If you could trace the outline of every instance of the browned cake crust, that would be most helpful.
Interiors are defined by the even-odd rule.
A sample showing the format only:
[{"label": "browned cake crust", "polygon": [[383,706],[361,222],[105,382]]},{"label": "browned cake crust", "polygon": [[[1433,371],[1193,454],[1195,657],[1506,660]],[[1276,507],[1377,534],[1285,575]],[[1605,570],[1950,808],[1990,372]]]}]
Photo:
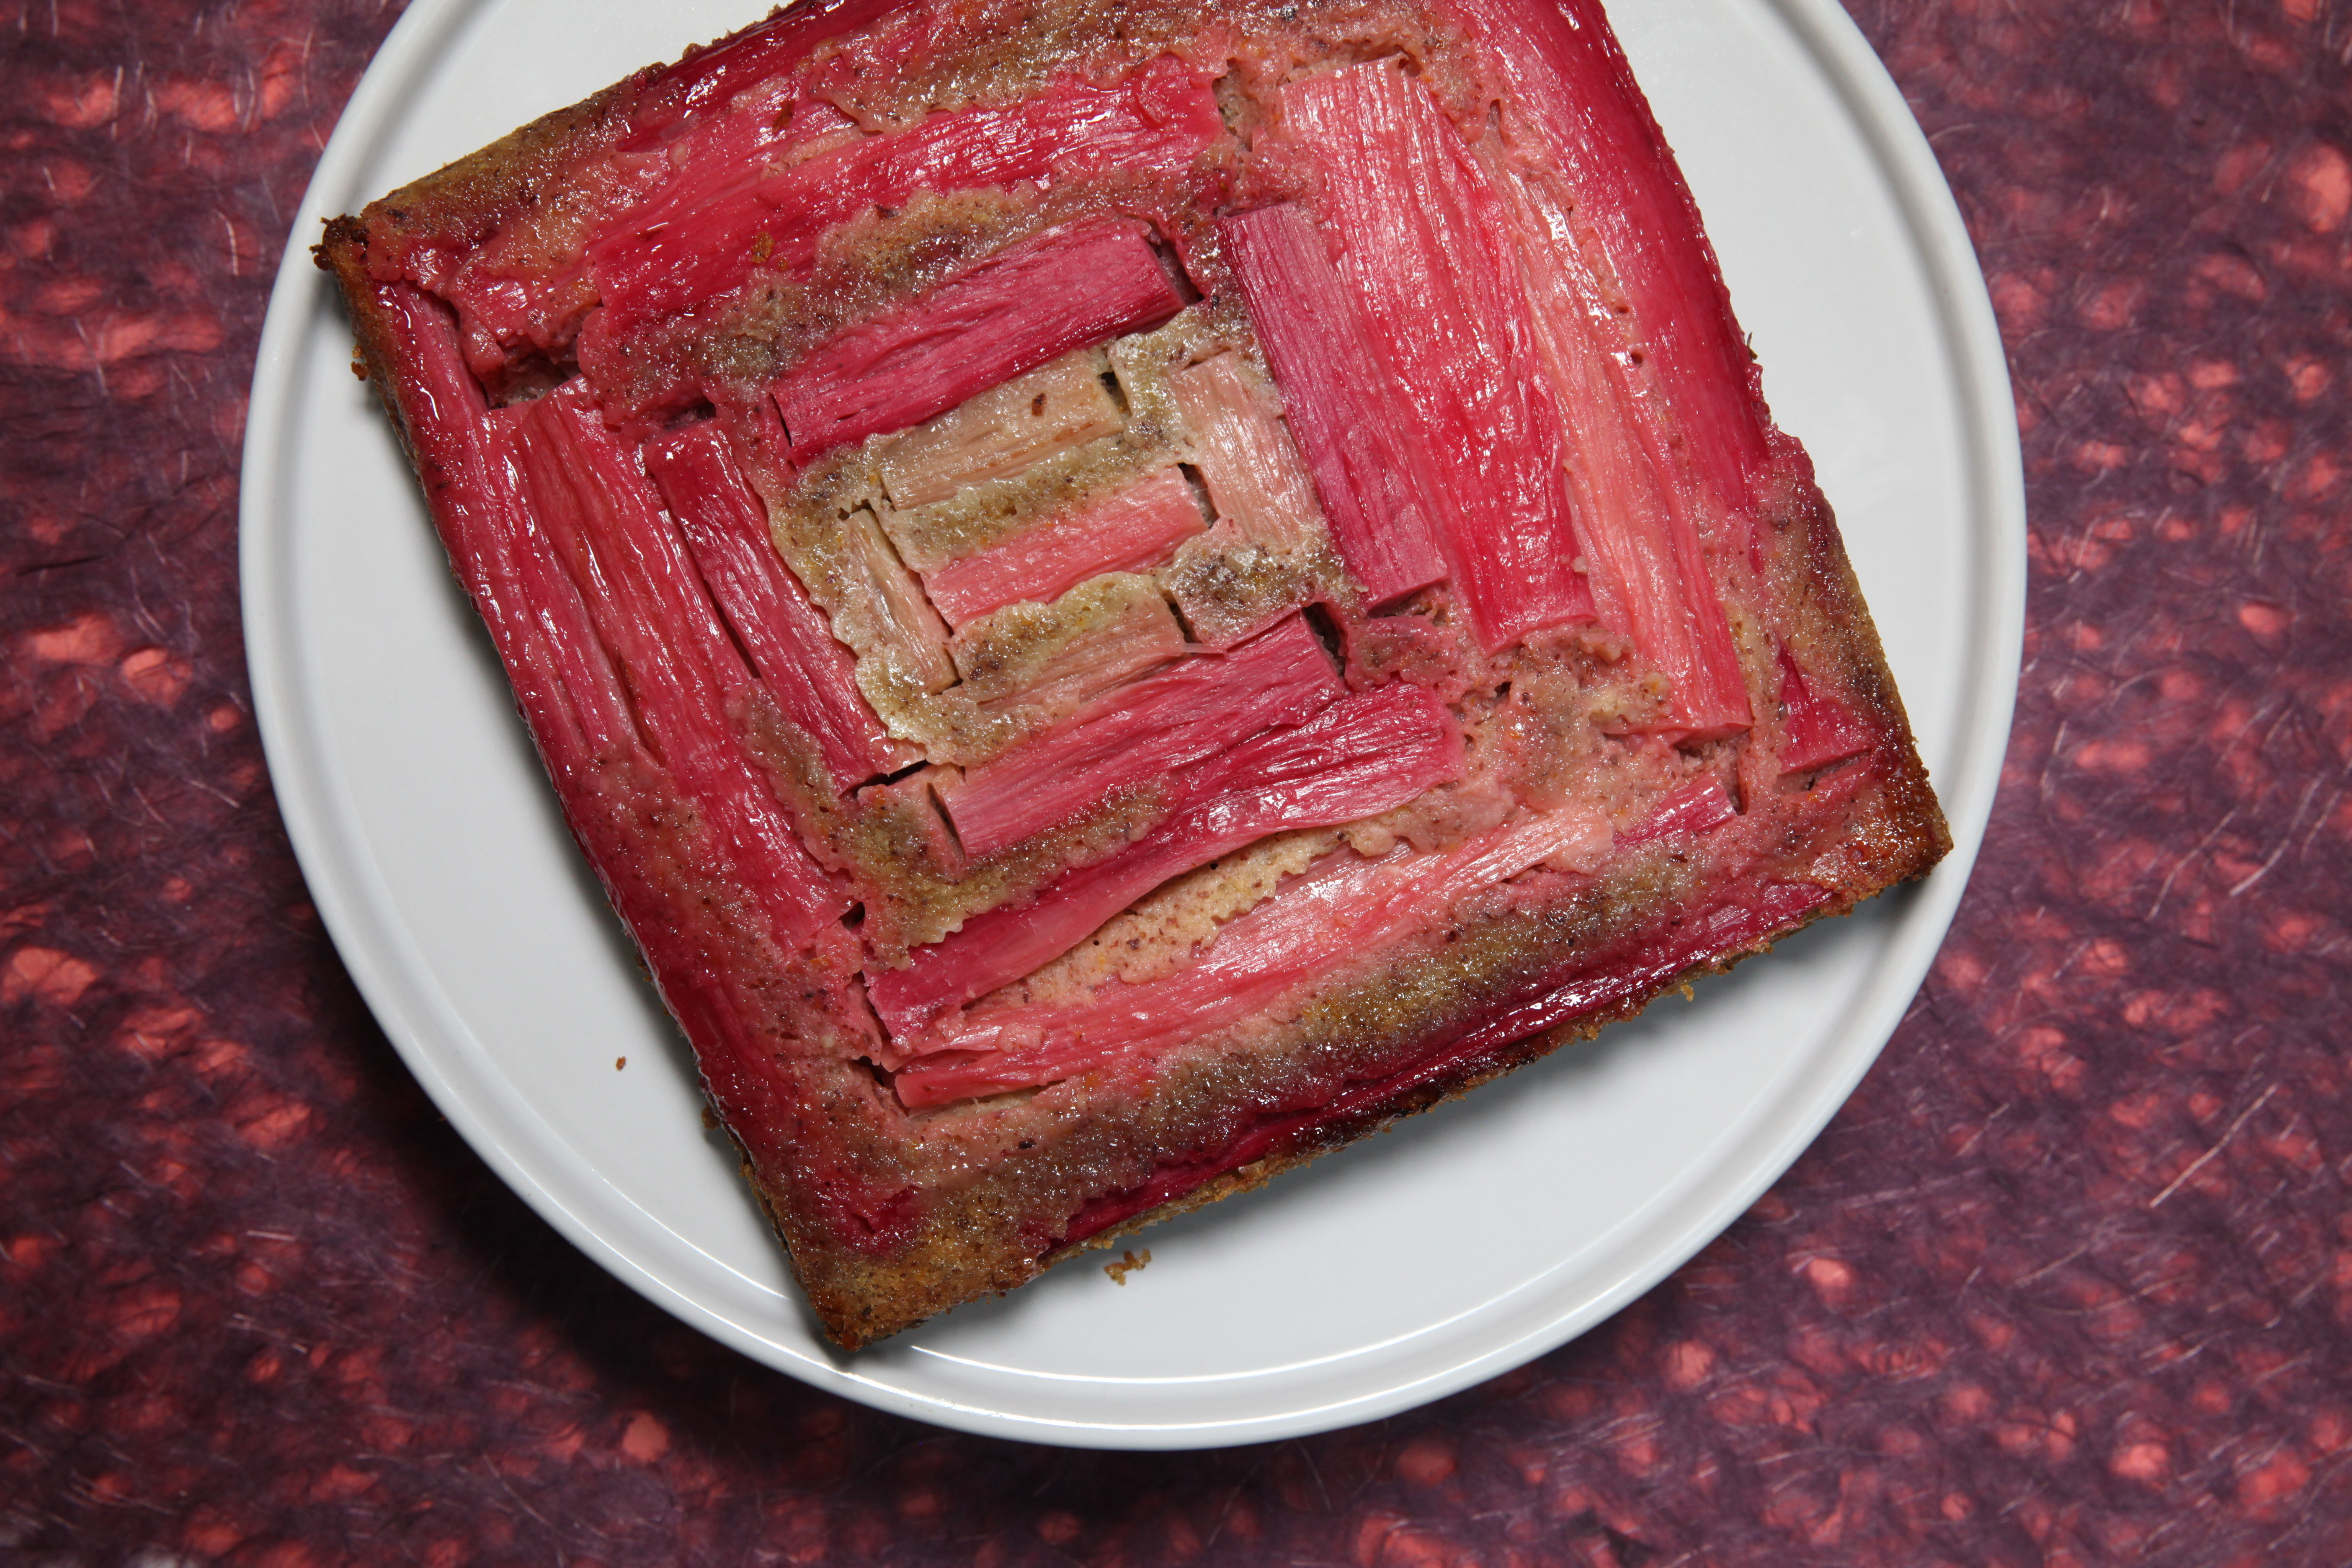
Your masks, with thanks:
[{"label": "browned cake crust", "polygon": [[[1431,919],[1303,976],[1270,1005],[1181,1041],[1015,1089],[925,1099],[916,1085],[943,1060],[877,1022],[867,991],[980,913],[1052,895],[1059,877],[1159,830],[1148,787],[998,853],[965,854],[926,800],[908,808],[905,766],[927,758],[938,790],[1075,721],[1009,676],[992,707],[982,653],[1017,665],[1060,633],[958,634],[955,690],[926,692],[834,581],[855,507],[892,508],[878,468],[891,437],[816,456],[785,453],[764,389],[818,354],[661,358],[661,374],[697,389],[672,396],[599,348],[594,313],[616,309],[578,258],[639,200],[628,149],[719,101],[711,86],[757,45],[804,77],[862,37],[887,37],[907,7],[833,5],[784,49],[775,23],[614,87],[330,225],[316,253],[351,309],[361,364],[399,429],[461,579],[483,605],[571,823],[699,1055],[710,1097],[826,1331],[853,1349],[1172,1215],[1234,1194],[1551,1052],[1936,864],[1950,842],[1833,521],[1801,450],[1763,418],[1744,552],[1708,542],[1709,594],[1721,596],[1750,721],[1715,734],[1661,718],[1658,661],[1587,619],[1481,649],[1441,587],[1372,604],[1321,535],[1289,575],[1215,602],[1240,617],[1309,605],[1356,695],[1404,686],[1440,696],[1470,760],[1402,807],[1270,833],[1169,879],[1104,930],[1138,957],[1074,949],[993,994],[1006,1007],[1164,978],[1274,889],[1380,857],[1459,855],[1549,813],[1590,811],[1603,847],[1541,856]],[[784,692],[751,684],[728,710],[735,742],[818,869],[858,914],[793,934],[761,915],[757,890],[713,868],[716,810],[653,745],[569,721],[546,672],[561,661],[497,614],[520,570],[498,562],[488,464],[550,385],[608,395],[604,416],[629,451],[709,426],[758,495],[772,544],[854,653],[881,783],[841,788]],[[1226,62],[1214,77],[1226,127],[1252,126],[1295,62],[1410,59],[1434,82],[1479,79],[1481,11],[1384,5],[1252,11],[1204,24],[1171,6],[1146,6],[1129,42],[1054,33],[1050,6],[1023,49],[958,76],[956,39],[998,37],[977,7],[947,11],[923,62],[937,114],[1043,80],[1039,61],[1082,60],[1099,80],[1175,47]],[[1213,220],[1318,189],[1265,163],[1265,133],[1217,147],[1220,205],[1157,220],[1202,296],[1168,325],[1125,335],[1108,370],[1125,423],[1100,471],[1076,467],[1059,509],[1094,504],[1150,467],[1199,458],[1199,436],[1150,413],[1168,377],[1228,353],[1266,383],[1268,363]],[[860,305],[875,320],[1067,220],[1074,207],[974,217],[857,216],[894,260]],[[471,302],[483,254],[535,280],[530,303],[499,321]],[[1200,634],[1204,612],[1165,566],[1151,577]],[[920,122],[867,118],[837,134],[845,146]],[[914,567],[924,546],[901,512],[895,549]],[[631,341],[677,346],[658,320]],[[1650,126],[1666,191],[1681,186]],[[1843,751],[1805,726],[1842,725]]]}]

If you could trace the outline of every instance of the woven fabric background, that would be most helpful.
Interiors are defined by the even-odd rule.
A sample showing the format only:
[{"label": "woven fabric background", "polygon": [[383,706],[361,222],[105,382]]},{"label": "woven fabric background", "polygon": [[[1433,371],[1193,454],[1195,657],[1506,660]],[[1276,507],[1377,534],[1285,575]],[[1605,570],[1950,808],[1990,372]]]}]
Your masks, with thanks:
[{"label": "woven fabric background", "polygon": [[1876,1069],[1813,1150],[1721,1240],[1618,1319],[1517,1372],[1405,1416],[1307,1440],[1194,1455],[1101,1456],[950,1435],[817,1394],[675,1324],[554,1237],[440,1121],[368,1016],[310,908],[278,817],[250,713],[236,607],[236,474],[247,385],[269,282],[311,164],[396,6],[373,0],[46,0],[0,10],[0,1563],[33,1564],[2316,1564],[2352,1562],[2352,1119],[2342,1043],[2352,1031],[2352,6],[2340,0],[1857,0],[1856,15],[1929,132],[1978,242],[2011,354],[2032,496],[2031,627],[2005,784],[1974,882],[1931,979]]}]

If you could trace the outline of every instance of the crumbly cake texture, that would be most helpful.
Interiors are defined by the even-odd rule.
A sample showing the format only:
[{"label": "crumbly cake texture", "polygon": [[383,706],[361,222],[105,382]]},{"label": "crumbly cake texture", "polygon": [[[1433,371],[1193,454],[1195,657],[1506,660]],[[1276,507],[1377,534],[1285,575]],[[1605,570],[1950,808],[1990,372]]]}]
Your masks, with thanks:
[{"label": "crumbly cake texture", "polygon": [[1934,865],[1948,840],[1828,509],[1800,446],[1774,427],[1689,195],[1599,9],[1584,0],[1443,0],[1225,6],[836,2],[800,6],[619,84],[331,225],[317,258],[337,279],[457,574],[482,613],[571,826],[697,1053],[708,1091],[827,1332],[852,1349],[1457,1095]]}]

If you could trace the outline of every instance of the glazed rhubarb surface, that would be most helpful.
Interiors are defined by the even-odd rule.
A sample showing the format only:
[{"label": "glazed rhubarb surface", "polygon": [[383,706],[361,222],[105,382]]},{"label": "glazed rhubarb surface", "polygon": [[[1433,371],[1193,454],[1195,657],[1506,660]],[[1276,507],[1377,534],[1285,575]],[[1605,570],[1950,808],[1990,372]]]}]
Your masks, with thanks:
[{"label": "glazed rhubarb surface", "polygon": [[826,1329],[853,1349],[1168,1213],[1244,1187],[1639,1010],[1656,995],[1933,866],[1947,837],[1826,505],[1801,447],[1774,427],[1694,205],[1599,8],[1588,0],[1390,0],[1232,7],[838,0],[798,6],[597,95],[331,225],[323,246],[457,574],[481,611],[574,835],[635,938]]}]

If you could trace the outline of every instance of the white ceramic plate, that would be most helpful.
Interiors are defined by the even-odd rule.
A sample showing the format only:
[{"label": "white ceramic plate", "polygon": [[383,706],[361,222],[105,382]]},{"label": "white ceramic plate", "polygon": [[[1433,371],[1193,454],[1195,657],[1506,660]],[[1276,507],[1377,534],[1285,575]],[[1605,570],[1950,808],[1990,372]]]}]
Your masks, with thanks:
[{"label": "white ceramic plate", "polygon": [[305,252],[320,221],[761,9],[751,0],[641,6],[593,0],[416,0],[361,84],[318,169],[271,304],[252,396],[243,489],[245,605],[252,676],[279,801],[320,908],[383,1027],[450,1119],[520,1194],[592,1256],[677,1315],[771,1365],[869,1405],[978,1432],[1101,1447],[1188,1447],[1272,1439],[1376,1418],[1495,1375],[1575,1335],[1645,1290],[1729,1224],[1809,1143],[1876,1056],[1936,952],[1979,840],[2003,754],[2022,624],[2023,500],[2006,369],[1980,275],[1948,189],[1902,99],[1834,0],[1618,0],[1617,26],[1698,195],[1781,424],[1808,443],[1834,505],[1957,837],[1936,876],[1639,1020],[1255,1194],[1155,1228],[1150,1268],[1118,1285],[1081,1261],[1005,1300],[973,1305],[853,1358],[825,1347],[726,1151],[702,1131],[693,1068],[560,824],[486,639],[457,589],[380,411],[349,370],[350,331]]}]

